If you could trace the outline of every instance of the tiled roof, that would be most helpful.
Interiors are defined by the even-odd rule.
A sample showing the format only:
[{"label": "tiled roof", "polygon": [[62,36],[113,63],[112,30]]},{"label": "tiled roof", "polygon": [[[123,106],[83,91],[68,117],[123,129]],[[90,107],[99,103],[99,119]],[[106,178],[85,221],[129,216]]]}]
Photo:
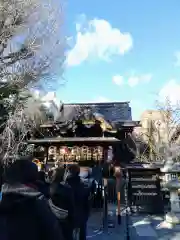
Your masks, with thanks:
[{"label": "tiled roof", "polygon": [[79,103],[73,104],[64,104],[64,111],[58,116],[57,120],[60,121],[64,122],[65,121],[69,121],[78,116],[81,111],[85,111],[85,116],[88,111],[88,109],[92,110],[93,113],[98,113],[104,116],[104,118],[108,121],[112,122],[132,120],[131,109],[128,102],[114,102],[112,103],[89,103],[77,104]]},{"label": "tiled roof", "polygon": [[56,120],[61,122],[70,121],[77,117],[78,115],[78,109],[77,107],[72,105],[68,105],[64,104],[63,109],[63,110],[59,115]]}]

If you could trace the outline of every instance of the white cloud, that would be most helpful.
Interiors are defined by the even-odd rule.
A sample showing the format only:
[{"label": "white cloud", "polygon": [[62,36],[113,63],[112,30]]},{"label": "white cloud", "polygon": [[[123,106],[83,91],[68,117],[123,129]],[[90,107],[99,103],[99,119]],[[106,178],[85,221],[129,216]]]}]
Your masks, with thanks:
[{"label": "white cloud", "polygon": [[159,100],[162,101],[166,101],[168,99],[172,104],[176,104],[180,102],[180,83],[178,82],[174,79],[171,80],[165,84],[161,90],[160,89],[159,96]]},{"label": "white cloud", "polygon": [[152,74],[144,74],[146,75],[142,75],[140,79],[142,81],[146,83],[150,82],[152,78]]},{"label": "white cloud", "polygon": [[101,19],[95,19],[87,21],[85,17],[81,21],[76,24],[76,33],[77,31],[76,42],[74,48],[68,52],[67,58],[67,62],[69,66],[78,65],[89,58],[95,57],[99,59],[107,61],[114,55],[123,55],[131,49],[133,45],[133,42],[131,34],[127,32],[123,33],[117,28],[113,28],[109,22],[105,20]]},{"label": "white cloud", "polygon": [[139,77],[134,77],[136,76],[132,77],[129,77],[128,81],[128,85],[131,87],[132,87],[136,86],[139,82]]},{"label": "white cloud", "polygon": [[144,74],[146,75],[133,76],[129,77],[127,81],[127,82],[130,87],[134,87],[139,84],[142,83],[147,83],[152,79],[152,75],[150,74]]},{"label": "white cloud", "polygon": [[113,76],[112,80],[115,85],[116,83],[116,85],[120,86],[124,84],[124,80],[123,76],[119,75],[114,75],[116,76]]},{"label": "white cloud", "polygon": [[112,80],[114,84],[121,86],[121,85],[126,84],[130,86],[130,87],[134,87],[141,83],[147,83],[152,80],[152,75],[150,74],[138,75],[134,75],[133,73],[133,75],[129,77],[125,80],[123,76],[119,75],[115,75]]}]

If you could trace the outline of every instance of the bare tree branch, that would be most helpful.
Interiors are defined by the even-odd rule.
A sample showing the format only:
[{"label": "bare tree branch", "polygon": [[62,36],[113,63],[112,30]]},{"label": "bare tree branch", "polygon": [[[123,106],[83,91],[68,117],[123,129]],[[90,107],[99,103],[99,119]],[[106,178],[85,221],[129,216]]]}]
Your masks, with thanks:
[{"label": "bare tree branch", "polygon": [[[57,78],[59,80],[63,72],[66,46],[66,40],[64,36],[63,21],[63,6],[61,1],[53,0],[0,0],[0,103],[6,110],[8,114],[1,126],[3,130],[0,136],[1,140],[0,150],[3,156],[5,162],[9,155],[14,155],[19,154],[21,147],[24,146],[24,142],[28,132],[35,128],[37,124],[43,121],[44,117],[40,102],[29,96],[28,95],[31,89],[35,87],[46,89],[48,85],[57,89]],[[21,96],[26,92],[28,96]]]},{"label": "bare tree branch", "polygon": [[[180,108],[178,104],[174,105],[167,99],[163,104],[158,102],[157,105],[157,112],[159,116],[159,119],[154,119],[150,117],[147,120],[148,124],[147,129],[141,128],[141,134],[132,138],[136,146],[136,148],[132,150],[135,155],[137,160],[140,161],[153,162],[159,160],[165,160],[168,154],[173,154],[175,161],[179,156],[176,150],[177,146],[179,146],[180,120]],[[144,152],[140,151],[140,148],[145,142],[147,147],[146,147]],[[139,139],[142,142],[139,145]]]},{"label": "bare tree branch", "polygon": [[63,21],[62,7],[59,1],[51,0],[4,0],[6,1],[1,0],[0,5],[0,78],[9,83],[15,82],[20,88],[38,83],[39,83],[41,77],[41,83],[42,85],[42,80],[51,75],[52,71],[62,69],[65,58],[65,40],[62,27]]}]

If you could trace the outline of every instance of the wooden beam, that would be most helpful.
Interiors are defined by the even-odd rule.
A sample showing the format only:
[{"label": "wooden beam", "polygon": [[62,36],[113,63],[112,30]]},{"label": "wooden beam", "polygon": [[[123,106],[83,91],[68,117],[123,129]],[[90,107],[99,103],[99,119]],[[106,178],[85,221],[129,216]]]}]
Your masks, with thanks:
[{"label": "wooden beam", "polygon": [[58,137],[56,138],[50,138],[36,139],[32,139],[26,142],[29,144],[42,145],[56,144],[54,145],[69,144],[80,144],[84,145],[93,144],[108,144],[110,145],[121,141],[113,137],[76,137],[66,138]]}]

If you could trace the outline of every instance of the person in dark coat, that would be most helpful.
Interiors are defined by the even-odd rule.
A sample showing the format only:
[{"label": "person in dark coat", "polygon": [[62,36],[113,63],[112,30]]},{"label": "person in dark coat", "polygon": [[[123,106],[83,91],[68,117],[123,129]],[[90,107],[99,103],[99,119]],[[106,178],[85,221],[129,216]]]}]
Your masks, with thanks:
[{"label": "person in dark coat", "polygon": [[96,189],[96,184],[95,180],[92,175],[92,169],[90,168],[84,167],[86,168],[82,168],[80,169],[80,173],[79,175],[82,181],[87,185],[88,185],[91,191],[92,196],[95,193]]},{"label": "person in dark coat", "polygon": [[91,194],[91,189],[88,187],[90,186],[83,181],[82,181],[79,175],[80,173],[80,169],[78,165],[76,164],[68,166],[68,171],[66,179],[66,181],[71,187],[73,191],[75,203],[75,221],[76,225],[75,227],[80,229],[80,235],[79,239],[81,240],[85,240],[86,238],[86,231],[87,223],[90,211],[90,209],[89,198]]},{"label": "person in dark coat", "polygon": [[70,186],[64,182],[64,177],[65,171],[64,167],[60,167],[56,169],[55,169],[52,176],[52,182],[50,188],[50,197],[52,201],[53,204],[59,208],[65,210],[67,210],[68,213],[67,218],[63,219],[59,219],[60,226],[62,226],[62,230],[63,232],[64,238],[68,240],[72,240],[73,238],[74,217],[75,206],[74,203],[74,198],[72,190]]},{"label": "person in dark coat", "polygon": [[36,187],[37,186],[39,191],[48,199],[49,199],[50,195],[49,191],[50,185],[50,184],[46,182],[46,178],[45,173],[44,171],[39,171],[38,174],[38,179],[36,183]]},{"label": "person in dark coat", "polygon": [[96,187],[96,191],[93,201],[93,208],[102,208],[103,204],[102,189],[103,176],[102,165],[98,163],[96,163],[92,168],[92,172],[91,174],[93,179],[95,179]]},{"label": "person in dark coat", "polygon": [[2,200],[0,204],[0,239],[3,240],[7,239],[10,240],[18,239],[19,240],[41,240],[39,239],[48,240],[54,240],[61,239],[63,240],[63,236],[57,220],[50,208],[49,205],[43,195],[38,191],[36,186],[36,182],[38,178],[38,170],[36,165],[29,159],[19,159],[10,165],[5,171],[5,182],[2,187]]},{"label": "person in dark coat", "polygon": [[44,171],[39,171],[38,174],[38,180],[45,183],[46,181],[46,175]]}]

